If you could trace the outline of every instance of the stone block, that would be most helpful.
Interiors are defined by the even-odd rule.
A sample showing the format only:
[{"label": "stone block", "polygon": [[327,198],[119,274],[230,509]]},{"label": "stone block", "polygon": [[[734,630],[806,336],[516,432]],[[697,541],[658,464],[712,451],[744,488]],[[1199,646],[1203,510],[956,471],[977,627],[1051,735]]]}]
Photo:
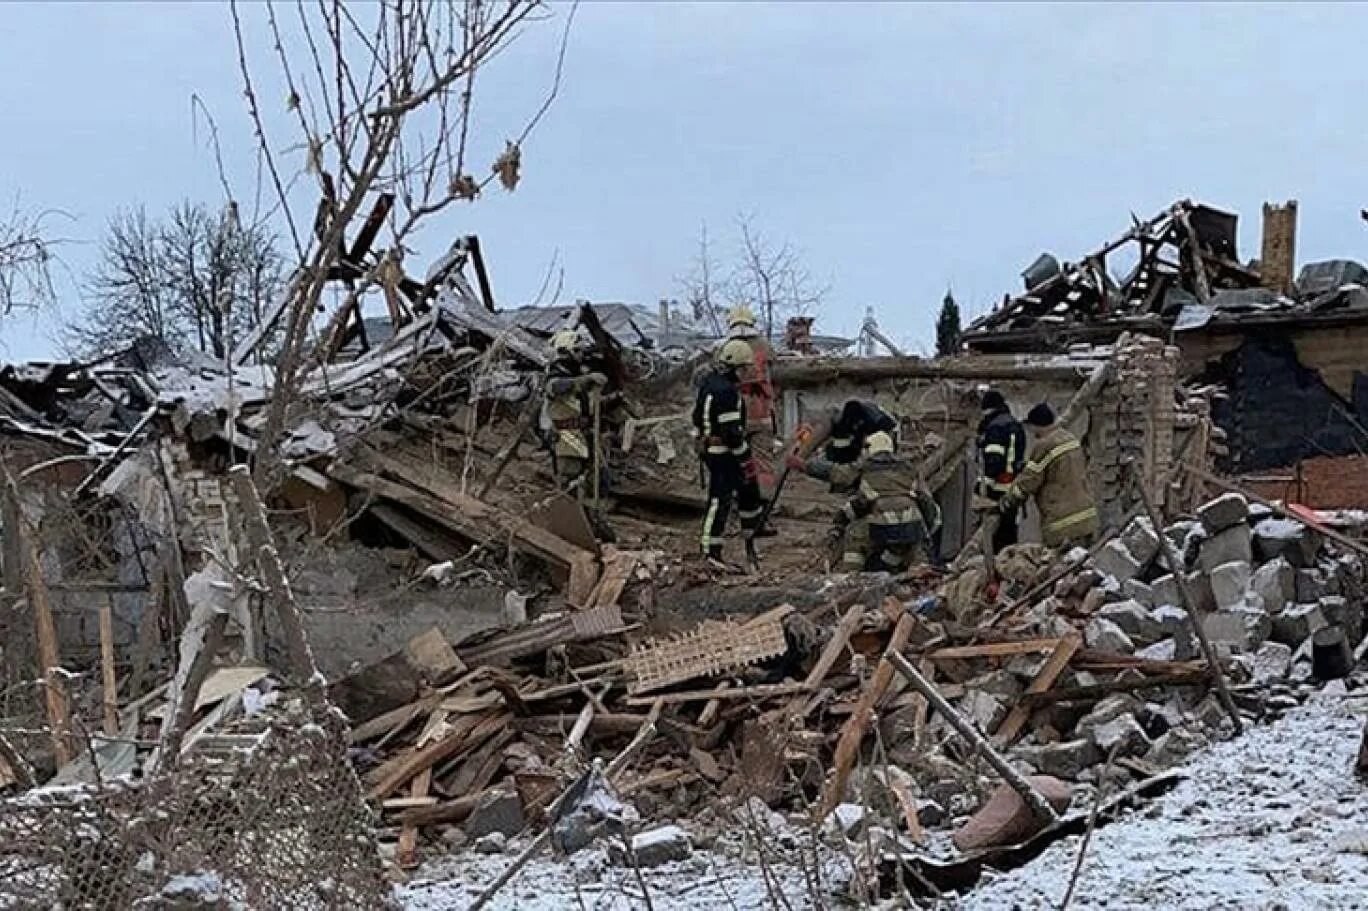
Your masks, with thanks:
[{"label": "stone block", "polygon": [[1290,606],[1272,617],[1272,639],[1296,650],[1317,630],[1327,625],[1319,603],[1309,604],[1298,603]]},{"label": "stone block", "polygon": [[1253,652],[1271,635],[1273,624],[1272,618],[1260,608],[1239,607],[1231,610],[1213,612],[1202,617],[1203,628],[1213,644],[1224,643],[1234,652]]},{"label": "stone block", "polygon": [[1187,566],[1193,565],[1197,559],[1200,545],[1206,538],[1207,534],[1201,523],[1195,520],[1181,520],[1172,524],[1165,529],[1165,534]]},{"label": "stone block", "polygon": [[473,847],[478,852],[484,854],[502,854],[506,847],[508,838],[503,832],[494,831],[475,839]]},{"label": "stone block", "polygon": [[1241,561],[1220,564],[1209,572],[1209,578],[1214,600],[1218,610],[1233,610],[1246,605],[1246,596],[1251,578],[1251,568],[1249,563]]},{"label": "stone block", "polygon": [[1037,746],[1018,746],[1013,753],[1028,763],[1039,772],[1064,779],[1076,779],[1081,772],[1096,763],[1100,759],[1095,745],[1090,739],[1082,738],[1073,740]]},{"label": "stone block", "polygon": [[1123,583],[1139,574],[1144,567],[1120,540],[1113,540],[1104,545],[1094,559],[1094,569]]},{"label": "stone block", "polygon": [[1091,736],[1095,729],[1124,715],[1133,713],[1141,708],[1141,703],[1134,695],[1119,693],[1107,697],[1100,701],[1076,723],[1075,730],[1077,736]]},{"label": "stone block", "polygon": [[1126,598],[1140,603],[1147,607],[1151,607],[1155,604],[1153,592],[1151,586],[1137,579],[1131,579],[1124,583],[1122,591]]},{"label": "stone block", "polygon": [[1119,539],[1131,555],[1143,568],[1154,560],[1160,550],[1160,537],[1147,517],[1137,517],[1120,534]]},{"label": "stone block", "polygon": [[516,836],[523,830],[526,824],[521,801],[518,796],[510,791],[498,790],[485,795],[472,811],[465,824],[465,830],[468,837],[475,840],[493,832],[499,832],[508,837]]},{"label": "stone block", "polygon": [[1253,563],[1252,532],[1247,525],[1240,524],[1229,527],[1206,539],[1201,545],[1199,551],[1199,562],[1202,570],[1209,573],[1217,567],[1227,563],[1236,562]]},{"label": "stone block", "polygon": [[1311,603],[1319,601],[1329,593],[1327,574],[1317,567],[1295,570],[1295,601],[1299,603]]},{"label": "stone block", "polygon": [[1250,591],[1259,601],[1267,612],[1275,614],[1283,610],[1296,596],[1295,580],[1297,571],[1284,559],[1280,557],[1258,567],[1251,576]]},{"label": "stone block", "polygon": [[1003,700],[988,692],[980,690],[970,690],[958,705],[960,712],[970,719],[986,734],[991,733],[1005,717],[1008,710]]},{"label": "stone block", "polygon": [[1262,644],[1253,657],[1252,682],[1258,685],[1266,685],[1283,680],[1288,676],[1292,661],[1292,648],[1282,643],[1269,641]]},{"label": "stone block", "polygon": [[[659,828],[637,834],[630,839],[631,852],[637,866],[645,868],[686,860],[692,854],[692,843],[687,832],[677,825],[667,825]],[[631,862],[619,844],[609,842],[610,853],[618,864]]]},{"label": "stone block", "polygon": [[1143,754],[1150,747],[1150,740],[1140,724],[1133,715],[1126,713],[1094,728],[1091,737],[1102,755],[1109,756],[1115,748],[1117,758]]},{"label": "stone block", "polygon": [[1094,617],[1087,625],[1084,632],[1085,644],[1090,648],[1104,651],[1124,653],[1128,654],[1134,651],[1134,644],[1122,629],[1114,622],[1101,617]]},{"label": "stone block", "polygon": [[1237,525],[1245,523],[1249,514],[1248,501],[1243,495],[1236,493],[1227,493],[1205,504],[1197,509],[1197,515],[1203,526],[1209,535],[1215,535]]},{"label": "stone block", "polygon": [[1167,661],[1176,660],[1177,644],[1175,638],[1167,638],[1138,650],[1135,656],[1147,660]]},{"label": "stone block", "polygon": [[1339,595],[1326,595],[1318,601],[1327,625],[1348,627],[1352,619],[1348,599]]},{"label": "stone block", "polygon": [[1106,605],[1096,615],[1103,619],[1109,620],[1121,628],[1134,643],[1143,645],[1152,643],[1164,637],[1166,633],[1164,625],[1154,618],[1151,610],[1139,601],[1132,600]]},{"label": "stone block", "polygon": [[[998,845],[1016,844],[1039,832],[1048,822],[1039,819],[1016,791],[1007,784],[1000,784],[983,807],[952,834],[952,841],[960,851],[968,851]],[[1062,815],[1069,807],[1073,789],[1066,783],[1048,775],[1028,776],[1028,781],[1044,798],[1056,812]]]},{"label": "stone block", "polygon": [[1307,568],[1315,565],[1322,543],[1321,536],[1295,521],[1277,518],[1270,518],[1258,523],[1254,530],[1254,539],[1259,560],[1264,563],[1282,556],[1295,568]]},{"label": "stone block", "polygon": [[1143,758],[1145,763],[1160,769],[1166,769],[1181,762],[1193,753],[1203,748],[1206,744],[1206,738],[1194,732],[1189,731],[1182,727],[1175,727],[1155,740]]}]

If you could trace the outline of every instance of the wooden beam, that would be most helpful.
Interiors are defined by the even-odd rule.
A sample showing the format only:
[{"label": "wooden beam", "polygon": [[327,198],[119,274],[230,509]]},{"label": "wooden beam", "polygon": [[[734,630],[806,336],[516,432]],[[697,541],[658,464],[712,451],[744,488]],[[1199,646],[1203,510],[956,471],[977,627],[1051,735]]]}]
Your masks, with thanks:
[{"label": "wooden beam", "polygon": [[[1049,690],[1067,666],[1082,644],[1081,637],[1074,635],[1058,640],[1052,652],[1027,689],[1025,695],[1041,693]],[[1000,747],[1008,746],[1014,741],[1030,718],[1035,706],[1022,698],[1001,723],[994,737],[995,744]]]},{"label": "wooden beam", "polygon": [[869,683],[863,691],[852,715],[843,726],[832,760],[832,777],[823,793],[817,812],[818,821],[824,820],[843,798],[845,790],[867,728],[872,719],[875,708],[893,681],[895,671],[890,661],[892,656],[898,655],[906,645],[916,624],[915,617],[904,609],[895,626],[886,650]]},{"label": "wooden beam", "polygon": [[807,683],[781,683],[779,684],[762,684],[723,690],[719,688],[652,695],[632,696],[626,697],[624,701],[629,705],[651,705],[657,703],[668,705],[700,701],[750,699],[764,699],[810,692]]},{"label": "wooden beam", "polygon": [[928,653],[925,657],[935,661],[984,657],[1005,657],[1051,650],[1056,648],[1062,640],[1058,638],[1043,638],[996,642],[979,645],[958,646],[939,649]]},{"label": "wooden beam", "polygon": [[863,616],[864,606],[858,603],[849,608],[840,621],[827,644],[805,680],[805,685],[811,689],[815,689],[820,686],[845,650],[854,631]]},{"label": "wooden beam", "polygon": [[112,607],[106,598],[99,608],[99,627],[101,654],[103,722],[104,732],[111,737],[118,735],[120,728],[119,724],[117,687],[113,635]]},{"label": "wooden beam", "polygon": [[1023,775],[1008,763],[976,728],[936,690],[934,686],[898,652],[888,652],[888,658],[895,670],[906,678],[930,703],[961,736],[965,738],[976,753],[983,756],[1000,776],[1019,794],[1033,813],[1043,821],[1051,824],[1059,818],[1051,806]]}]

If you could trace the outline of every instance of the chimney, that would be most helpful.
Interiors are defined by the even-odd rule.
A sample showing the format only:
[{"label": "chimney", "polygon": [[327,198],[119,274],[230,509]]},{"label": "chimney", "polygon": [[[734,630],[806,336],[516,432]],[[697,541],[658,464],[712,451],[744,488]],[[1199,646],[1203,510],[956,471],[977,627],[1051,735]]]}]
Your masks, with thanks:
[{"label": "chimney", "polygon": [[1295,248],[1298,204],[1296,200],[1290,200],[1282,205],[1267,203],[1263,204],[1263,227],[1260,266],[1261,282],[1264,287],[1284,295],[1291,296],[1295,274]]}]

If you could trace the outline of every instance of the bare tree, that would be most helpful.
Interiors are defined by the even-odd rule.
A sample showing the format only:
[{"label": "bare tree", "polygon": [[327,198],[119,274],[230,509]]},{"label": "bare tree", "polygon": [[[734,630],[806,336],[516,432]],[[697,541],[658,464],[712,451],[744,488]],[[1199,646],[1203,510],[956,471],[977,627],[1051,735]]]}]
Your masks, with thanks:
[{"label": "bare tree", "polygon": [[55,261],[54,248],[62,241],[52,238],[47,223],[56,212],[46,211],[33,214],[23,211],[16,205],[8,218],[0,220],[0,316],[7,315],[16,309],[27,309],[54,303],[56,297],[51,278],[51,265]]},{"label": "bare tree", "polygon": [[142,206],[119,211],[111,219],[101,243],[100,259],[86,282],[93,306],[67,329],[68,342],[81,353],[91,355],[112,353],[148,336],[161,340],[172,352],[199,351],[222,360],[256,325],[281,284],[282,263],[272,235],[261,226],[241,226],[234,204],[214,213],[203,205],[184,202],[172,208],[164,219],[152,219]]},{"label": "bare tree", "polygon": [[718,276],[720,269],[712,253],[707,225],[703,223],[700,227],[697,251],[689,273],[677,280],[684,291],[696,323],[705,319],[717,335],[722,335],[722,326],[718,313],[724,293],[718,286]]},{"label": "bare tree", "polygon": [[809,315],[818,307],[828,292],[829,287],[816,281],[807,267],[800,252],[787,241],[775,244],[758,229],[752,216],[742,214],[737,220],[741,243],[740,257],[732,276],[733,292],[737,298],[758,307],[764,322],[764,334],[773,341],[776,328],[790,317]]},{"label": "bare tree", "polygon": [[[545,16],[546,8],[531,0],[391,0],[363,6],[326,1],[285,7],[231,4],[231,11],[245,93],[259,149],[300,263],[262,325],[280,322],[284,329],[275,387],[259,443],[256,475],[269,488],[279,464],[274,451],[304,369],[312,319],[357,215],[380,194],[393,194],[386,248],[372,263],[347,265],[360,270],[340,306],[353,309],[367,291],[392,279],[417,228],[455,203],[476,199],[493,180],[511,191],[521,178],[523,144],[557,95],[564,58],[564,37],[549,94],[519,132],[481,169],[472,163],[468,149],[476,80],[483,67],[514,39],[521,28]],[[310,232],[299,222],[290,188],[299,175],[315,181],[319,198]],[[294,136],[283,147],[269,135],[262,100],[284,97]],[[264,19],[271,41],[254,49],[248,47],[243,11]],[[304,151],[294,177],[286,175],[280,147]],[[242,344],[233,359],[247,357],[253,345]],[[566,36],[576,10],[566,12]]]}]

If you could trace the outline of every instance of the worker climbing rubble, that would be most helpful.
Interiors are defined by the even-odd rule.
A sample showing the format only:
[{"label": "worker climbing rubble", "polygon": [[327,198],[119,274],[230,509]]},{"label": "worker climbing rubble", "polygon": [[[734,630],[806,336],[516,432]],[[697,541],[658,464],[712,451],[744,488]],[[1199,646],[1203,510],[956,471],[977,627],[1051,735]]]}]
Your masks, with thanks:
[{"label": "worker climbing rubble", "polygon": [[902,572],[915,563],[929,563],[933,555],[932,540],[941,523],[940,511],[934,500],[919,484],[914,467],[895,453],[892,435],[877,430],[866,438],[863,457],[858,463],[858,478],[853,495],[845,502],[834,518],[833,536],[843,539],[841,565],[847,571],[875,571]]},{"label": "worker climbing rubble", "polygon": [[1098,531],[1099,520],[1095,502],[1088,488],[1086,458],[1078,439],[1057,423],[1055,414],[1048,404],[1042,402],[1031,409],[1025,421],[1032,439],[1024,468],[998,503],[999,513],[1015,512],[1026,499],[1033,497],[1040,511],[1043,542],[1048,546],[1061,548],[1073,545],[1089,545]]},{"label": "worker climbing rubble", "polygon": [[745,429],[756,465],[757,482],[763,498],[773,497],[776,479],[773,462],[776,438],[775,392],[771,376],[773,350],[767,338],[757,330],[755,315],[749,306],[743,303],[732,308],[728,315],[728,340],[740,340],[748,346],[752,353],[752,363],[740,371],[741,389]]},{"label": "worker climbing rubble", "polygon": [[595,403],[607,382],[606,375],[588,369],[584,357],[586,342],[575,329],[561,329],[550,340],[551,363],[545,388],[542,425],[552,456],[554,473],[558,487],[582,501],[585,495],[586,474],[599,442],[595,437],[597,431],[594,425]]},{"label": "worker climbing rubble", "polygon": [[1021,473],[1026,460],[1027,444],[1025,432],[1021,424],[1013,415],[1003,395],[998,390],[990,389],[984,393],[981,403],[982,417],[978,426],[976,443],[980,457],[980,476],[976,488],[976,494],[998,505],[999,518],[991,542],[994,553],[1018,542],[1018,507],[1001,503],[1013,482]]},{"label": "worker climbing rubble", "polygon": [[748,552],[752,553],[755,531],[763,510],[763,501],[757,482],[757,466],[745,430],[740,373],[754,363],[752,347],[740,339],[730,339],[718,349],[715,366],[704,379],[698,391],[692,417],[701,455],[707,470],[708,501],[703,524],[701,542],[704,556],[718,568],[729,569],[722,559],[726,525],[734,499]]}]

